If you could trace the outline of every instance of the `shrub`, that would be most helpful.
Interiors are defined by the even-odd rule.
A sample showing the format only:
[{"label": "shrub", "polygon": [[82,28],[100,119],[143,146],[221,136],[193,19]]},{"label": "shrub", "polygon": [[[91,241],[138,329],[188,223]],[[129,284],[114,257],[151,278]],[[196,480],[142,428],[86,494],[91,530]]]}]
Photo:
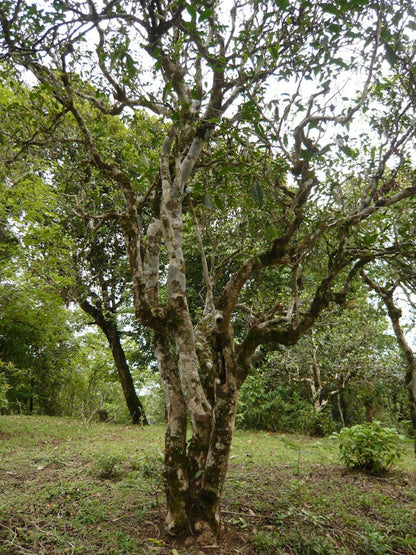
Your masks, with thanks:
[{"label": "shrub", "polygon": [[323,437],[328,436],[336,430],[336,425],[334,421],[329,407],[317,412],[314,409],[309,403],[304,403],[303,410],[298,412],[298,421],[300,425],[300,432],[307,435],[317,437]]},{"label": "shrub", "polygon": [[274,432],[293,432],[320,437],[328,435],[336,429],[329,407],[317,414],[309,401],[303,398],[300,392],[293,388],[274,384],[269,381],[268,376],[260,373],[249,376],[241,388],[236,419],[238,425],[247,428],[263,429]]},{"label": "shrub", "polygon": [[139,472],[140,477],[156,481],[160,481],[164,471],[164,459],[163,454],[158,452],[153,451],[151,452],[144,452],[141,456],[133,458],[131,462],[132,469]]},{"label": "shrub", "polygon": [[238,424],[246,428],[250,428],[263,429],[275,432],[280,431],[282,427],[282,417],[286,411],[286,403],[282,395],[280,390],[274,390],[267,386],[267,382],[261,374],[249,376],[241,389],[236,419]]},{"label": "shrub", "polygon": [[343,463],[350,467],[364,471],[370,474],[377,474],[387,471],[400,457],[402,453],[402,445],[404,438],[396,429],[383,426],[378,420],[372,423],[356,425],[350,428],[344,428],[336,435],[339,440],[339,447],[340,457]]},{"label": "shrub", "polygon": [[[0,409],[4,409],[8,406],[7,393],[9,386],[5,375],[1,373],[0,374]],[[0,361],[0,373],[6,365]]]},{"label": "shrub", "polygon": [[122,473],[121,459],[119,456],[110,454],[100,454],[96,457],[96,461],[92,470],[92,474],[99,478],[104,479],[119,479]]}]

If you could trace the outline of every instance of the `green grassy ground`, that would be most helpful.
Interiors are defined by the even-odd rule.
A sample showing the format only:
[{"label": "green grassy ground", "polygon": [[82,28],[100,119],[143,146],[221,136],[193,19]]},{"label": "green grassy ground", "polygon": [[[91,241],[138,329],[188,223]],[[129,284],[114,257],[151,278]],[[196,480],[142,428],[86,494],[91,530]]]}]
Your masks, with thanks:
[{"label": "green grassy ground", "polygon": [[163,426],[140,428],[72,421],[68,419],[0,416],[0,554],[135,554],[168,553],[175,555],[187,553],[294,554],[416,554],[416,465],[410,440],[403,458],[396,470],[383,477],[371,477],[346,470],[337,460],[336,442],[330,439],[316,440],[294,436],[240,431],[236,432],[224,497],[223,512],[226,530],[221,547],[184,547],[165,535],[163,525],[165,511],[161,465],[163,445]]}]

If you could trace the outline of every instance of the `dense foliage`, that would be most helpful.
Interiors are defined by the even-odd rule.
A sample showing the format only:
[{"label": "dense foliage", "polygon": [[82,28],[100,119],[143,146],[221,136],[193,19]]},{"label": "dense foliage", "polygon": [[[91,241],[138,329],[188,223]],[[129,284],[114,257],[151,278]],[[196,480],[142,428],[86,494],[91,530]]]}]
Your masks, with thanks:
[{"label": "dense foliage", "polygon": [[384,427],[378,420],[371,423],[363,424],[343,429],[338,433],[340,458],[347,466],[367,472],[371,474],[378,474],[389,470],[402,454],[404,438],[393,428]]}]

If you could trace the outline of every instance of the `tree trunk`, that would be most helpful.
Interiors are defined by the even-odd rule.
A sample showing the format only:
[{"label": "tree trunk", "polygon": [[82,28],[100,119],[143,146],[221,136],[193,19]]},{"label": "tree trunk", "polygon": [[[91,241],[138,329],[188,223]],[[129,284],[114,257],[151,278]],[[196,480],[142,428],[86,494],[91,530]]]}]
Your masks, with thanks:
[{"label": "tree trunk", "polygon": [[406,384],[408,391],[409,402],[410,410],[410,414],[413,432],[414,438],[414,452],[416,457],[416,369],[414,365],[412,372],[406,372]]},{"label": "tree trunk", "polygon": [[337,404],[342,427],[346,427],[346,422],[344,412],[343,404],[344,404],[343,396],[343,392],[344,391],[340,390],[337,396]]},{"label": "tree trunk", "polygon": [[402,314],[401,309],[396,306],[394,299],[394,292],[399,282],[389,289],[384,289],[374,282],[366,274],[362,274],[365,280],[380,296],[383,300],[388,312],[398,344],[405,360],[406,364],[405,382],[408,393],[410,415],[414,439],[414,452],[416,457],[416,358],[411,347],[407,341],[400,323],[400,319]]},{"label": "tree trunk", "polygon": [[202,468],[197,468],[191,447],[185,452],[183,438],[179,442],[177,436],[172,435],[172,426],[168,425],[166,436],[167,486],[167,495],[169,511],[167,521],[168,525],[175,521],[175,530],[180,530],[186,535],[191,534],[197,538],[199,545],[213,545],[219,540],[222,530],[222,524],[220,506],[229,458],[234,427],[237,397],[237,393],[226,386],[218,394],[215,412],[212,422],[212,434],[208,445],[204,446],[207,451],[206,461]]},{"label": "tree trunk", "polygon": [[33,415],[34,405],[34,381],[35,380],[31,379],[30,384],[30,390],[29,409],[29,414]]},{"label": "tree trunk", "polygon": [[165,393],[167,424],[165,439],[165,467],[167,510],[166,522],[168,531],[173,535],[187,530],[190,532],[187,515],[187,503],[186,498],[189,487],[187,459],[187,445],[186,441],[187,419],[186,406],[181,392],[181,388],[176,369],[176,364],[171,352],[170,343],[166,335],[160,332],[155,332],[153,336],[154,349]]},{"label": "tree trunk", "polygon": [[384,292],[383,299],[388,311],[397,340],[406,362],[406,366],[405,381],[408,393],[410,414],[414,439],[414,451],[416,457],[416,359],[410,346],[407,342],[400,324],[401,310],[395,306],[393,298],[393,291]]},{"label": "tree trunk", "polygon": [[104,333],[108,341],[126,402],[133,424],[138,424],[147,425],[148,423],[143,407],[137,395],[132,377],[130,371],[120,339],[120,335],[114,320],[105,317],[102,311],[98,308],[91,305],[87,300],[80,302],[80,307],[88,314],[93,317],[95,323]]},{"label": "tree trunk", "polygon": [[211,438],[205,470],[201,477],[201,492],[199,496],[201,507],[199,518],[207,527],[207,524],[218,539],[222,530],[220,506],[230,453],[235,422],[235,418],[238,394],[236,386],[228,382],[217,389],[217,401],[214,414],[213,432]]},{"label": "tree trunk", "polygon": [[[165,442],[166,488],[168,510],[166,520],[168,530],[171,534],[195,537],[200,545],[216,545],[222,530],[220,504],[229,458],[234,427],[237,399],[237,387],[229,380],[224,384],[216,383],[215,400],[208,405],[207,401],[195,402],[193,380],[189,375],[188,360],[186,356],[191,354],[182,342],[187,334],[182,331],[181,338],[177,338],[174,349],[181,352],[176,358],[173,353],[173,342],[166,333],[155,332],[153,338],[154,347],[164,387],[167,406],[167,426]],[[190,418],[192,429],[192,436],[187,442],[187,414]]]},{"label": "tree trunk", "polygon": [[382,298],[384,299],[393,327],[397,339],[401,350],[406,362],[405,382],[408,393],[410,415],[414,439],[414,451],[416,457],[416,358],[410,346],[407,342],[400,324],[401,310],[394,305],[393,297],[392,294]]},{"label": "tree trunk", "polygon": [[134,384],[120,339],[118,330],[110,328],[107,335],[121,385],[128,409],[132,419],[132,424],[138,424],[147,425],[148,423],[143,407],[137,395]]}]

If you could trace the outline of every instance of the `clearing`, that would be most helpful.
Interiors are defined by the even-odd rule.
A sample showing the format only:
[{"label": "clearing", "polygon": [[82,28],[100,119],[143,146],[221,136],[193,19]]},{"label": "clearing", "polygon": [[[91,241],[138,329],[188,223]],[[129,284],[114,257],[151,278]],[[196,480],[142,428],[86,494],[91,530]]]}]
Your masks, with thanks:
[{"label": "clearing", "polygon": [[298,436],[241,431],[236,432],[223,504],[223,513],[226,529],[221,546],[184,546],[164,533],[164,497],[162,472],[163,426],[138,427],[82,422],[62,418],[1,416],[0,425],[0,554],[149,554],[156,553],[178,555],[190,553],[248,554],[416,554],[416,464],[409,439],[405,455],[396,469],[386,476],[372,477],[349,471],[338,462],[336,440],[312,439]]}]

